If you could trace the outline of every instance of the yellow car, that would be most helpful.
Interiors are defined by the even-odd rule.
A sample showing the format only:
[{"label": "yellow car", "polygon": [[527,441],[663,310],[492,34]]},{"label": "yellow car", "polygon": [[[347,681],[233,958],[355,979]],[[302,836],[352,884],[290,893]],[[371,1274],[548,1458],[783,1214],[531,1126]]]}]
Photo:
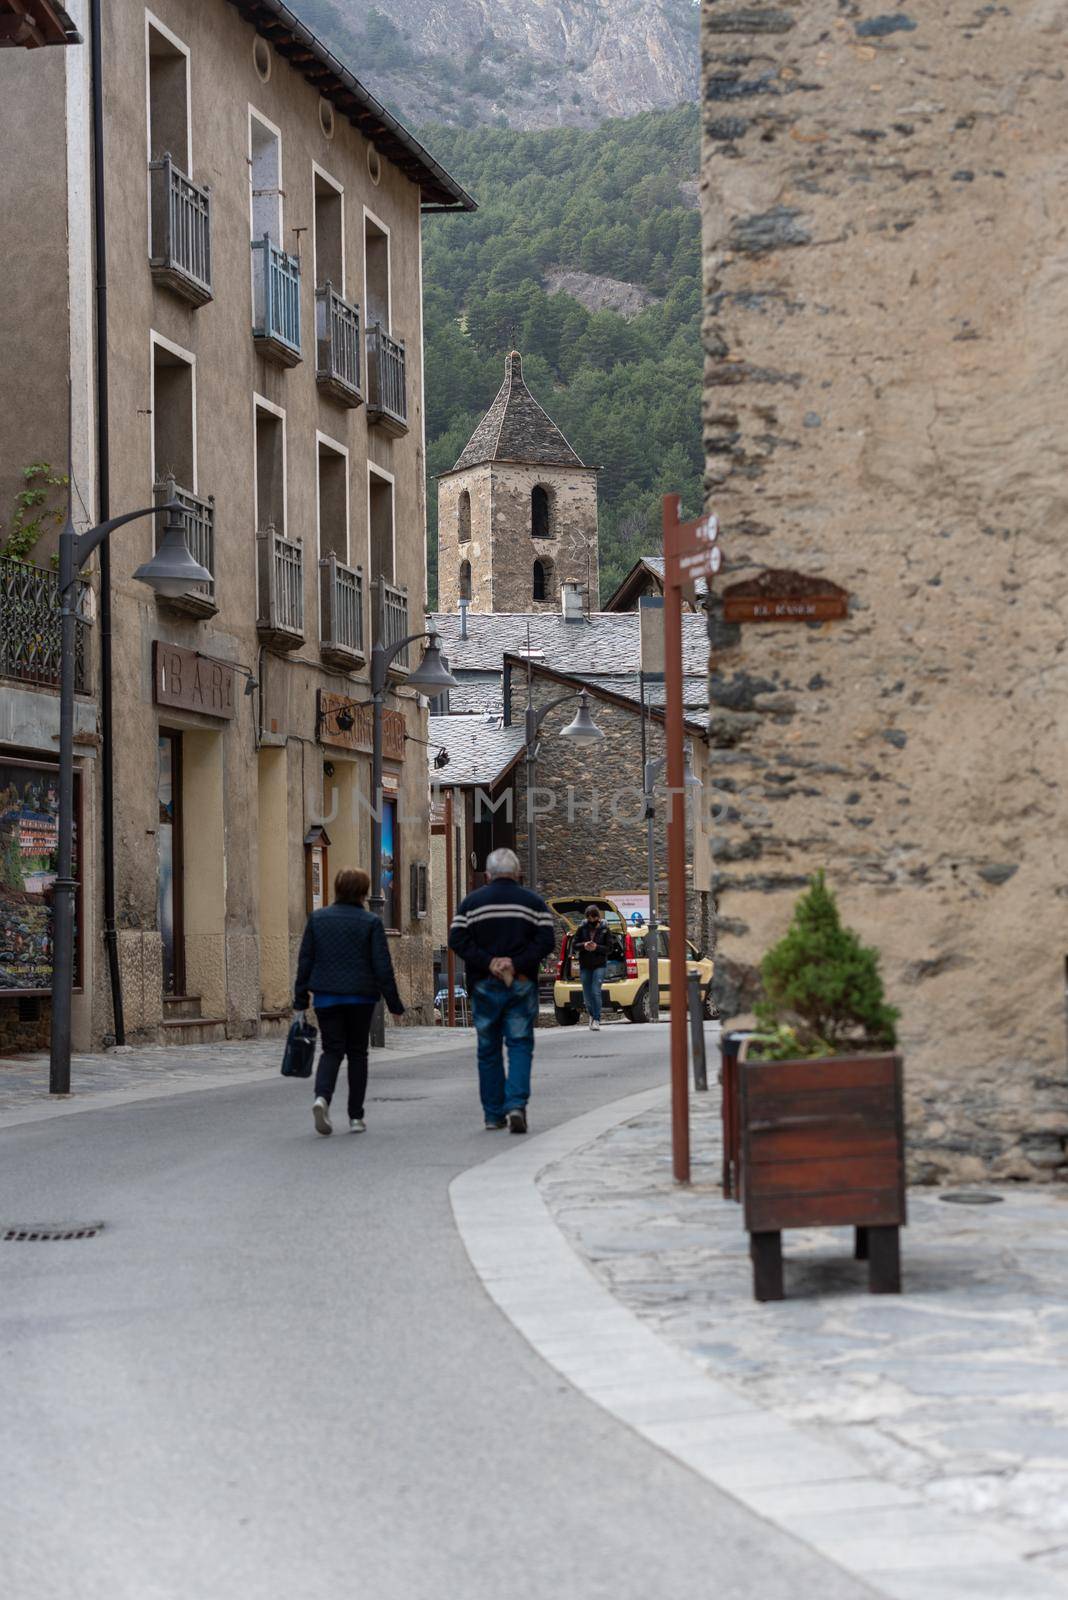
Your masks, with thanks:
[{"label": "yellow car", "polygon": [[[555,1019],[560,1026],[575,1025],[580,1019],[583,1003],[577,956],[572,960],[572,943],[575,930],[584,921],[587,905],[597,905],[610,936],[602,995],[603,1009],[620,1011],[633,1023],[649,1021],[649,929],[644,923],[627,921],[614,902],[598,896],[572,897],[549,899],[549,906],[565,927],[557,964],[554,997]],[[717,1016],[710,997],[714,961],[701,955],[689,940],[687,971],[699,973],[704,1017],[711,1019]],[[658,926],[658,984],[660,1009],[670,1009],[669,938],[666,927]]]}]

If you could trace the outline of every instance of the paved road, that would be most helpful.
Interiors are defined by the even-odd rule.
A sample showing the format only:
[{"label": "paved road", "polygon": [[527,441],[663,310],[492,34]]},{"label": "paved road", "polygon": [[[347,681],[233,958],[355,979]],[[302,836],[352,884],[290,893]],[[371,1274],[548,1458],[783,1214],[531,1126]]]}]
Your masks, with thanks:
[{"label": "paved road", "polygon": [[[705,1484],[577,1394],[533,1353],[482,1292],[455,1233],[446,1190],[452,1175],[506,1148],[509,1135],[482,1132],[469,1050],[385,1066],[372,1084],[366,1136],[313,1136],[307,1086],[276,1081],[94,1111],[0,1131],[0,1221],[104,1218],[106,1232],[82,1243],[0,1243],[0,1585],[5,1600],[638,1600],[670,1596],[744,1600],[859,1600],[870,1592]],[[540,1129],[663,1079],[664,1030],[617,1027],[539,1037],[532,1126]]]}]

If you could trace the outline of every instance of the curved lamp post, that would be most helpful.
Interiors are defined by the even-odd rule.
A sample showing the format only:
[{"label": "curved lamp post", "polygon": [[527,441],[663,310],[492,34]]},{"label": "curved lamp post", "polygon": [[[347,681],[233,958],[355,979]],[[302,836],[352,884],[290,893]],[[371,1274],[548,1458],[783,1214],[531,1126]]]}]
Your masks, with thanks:
[{"label": "curved lamp post", "polygon": [[548,713],[563,703],[579,699],[578,709],[571,723],[560,731],[560,737],[570,739],[577,744],[593,744],[605,737],[603,732],[594,722],[590,714],[587,691],[572,691],[557,697],[538,708],[528,700],[525,715],[526,781],[526,806],[528,841],[528,887],[536,891],[537,877],[537,847],[536,818],[533,802],[538,745],[538,730]]},{"label": "curved lamp post", "polygon": [[[407,685],[432,696],[459,686],[442,655],[438,636],[429,630],[411,634],[390,645],[378,644],[373,646],[371,663],[372,713],[372,804],[371,875],[369,909],[381,918],[385,903],[382,888],[382,826],[383,806],[382,783],[382,716],[389,667],[407,645],[421,639],[428,640],[419,664],[404,680]],[[372,1028],[372,1043],[379,1047],[384,1044],[384,1016],[380,1001],[375,1010]]]},{"label": "curved lamp post", "polygon": [[53,887],[53,973],[49,1087],[52,1094],[70,1093],[71,1021],[73,974],[74,899],[77,884],[72,875],[73,818],[73,745],[75,694],[74,687],[78,576],[90,557],[118,526],[145,517],[166,514],[163,537],[154,556],[138,568],[133,576],[164,596],[183,594],[192,584],[210,582],[212,574],[194,559],[186,543],[181,504],[174,498],[173,480],[166,503],[112,517],[78,535],[72,523],[69,497],[67,517],[59,539],[60,663],[60,719],[57,834],[57,872]]}]

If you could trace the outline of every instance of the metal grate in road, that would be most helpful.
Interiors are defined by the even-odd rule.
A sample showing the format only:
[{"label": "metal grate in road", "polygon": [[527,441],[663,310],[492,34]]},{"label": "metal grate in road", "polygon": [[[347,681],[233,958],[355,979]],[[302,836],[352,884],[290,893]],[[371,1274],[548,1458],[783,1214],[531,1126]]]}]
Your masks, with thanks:
[{"label": "metal grate in road", "polygon": [[0,1242],[40,1242],[80,1240],[94,1237],[102,1231],[104,1224],[100,1222],[86,1223],[28,1224],[0,1225]]}]

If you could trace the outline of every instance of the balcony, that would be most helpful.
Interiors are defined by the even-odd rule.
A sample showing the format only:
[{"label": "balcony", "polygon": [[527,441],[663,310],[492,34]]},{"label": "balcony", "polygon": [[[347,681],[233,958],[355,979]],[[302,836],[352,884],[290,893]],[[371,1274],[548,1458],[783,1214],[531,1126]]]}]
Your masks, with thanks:
[{"label": "balcony", "polygon": [[[376,598],[375,611],[375,634],[374,643],[388,649],[409,634],[407,589],[395,585],[381,577],[375,581]],[[406,645],[398,654],[391,665],[390,670],[399,673],[406,673],[409,667],[409,649]]]},{"label": "balcony", "polygon": [[[215,595],[214,528],[214,500],[210,497],[206,499],[174,484],[172,479],[155,484],[154,496],[157,504],[166,504],[171,492],[181,506],[186,543],[194,559],[212,573],[212,582],[192,585],[182,596],[157,596],[159,608],[198,618],[209,618],[218,611]],[[157,517],[157,545],[162,536],[164,519]]]},{"label": "balcony", "polygon": [[406,388],[405,348],[403,343],[392,338],[379,323],[367,329],[367,420],[393,436],[400,436],[408,432],[408,418]]},{"label": "balcony", "polygon": [[263,356],[283,366],[293,366],[302,360],[300,330],[300,261],[274,245],[267,234],[262,239],[252,240],[253,280],[253,336],[256,347]]},{"label": "balcony", "polygon": [[363,397],[360,390],[360,328],[358,307],[344,300],[328,282],[316,289],[316,346],[317,356],[316,377],[318,388],[347,407],[356,407],[362,403]]},{"label": "balcony", "polygon": [[365,659],[363,615],[363,579],[361,569],[349,567],[339,562],[333,553],[320,561],[320,595],[321,627],[320,654],[324,661],[347,670],[362,665]]},{"label": "balcony", "polygon": [[303,553],[301,543],[288,540],[278,533],[272,524],[257,533],[258,579],[258,632],[263,644],[283,652],[299,648],[304,639]]},{"label": "balcony", "polygon": [[167,153],[161,160],[149,164],[151,199],[151,243],[150,266],[154,278],[194,306],[200,306],[212,299],[211,228],[210,193],[183,174]]},{"label": "balcony", "polygon": [[[54,571],[24,562],[0,557],[0,677],[27,684],[59,688],[61,629],[59,602],[58,577]],[[91,691],[88,638],[91,592],[88,580],[79,580],[77,623],[75,633],[75,691],[82,694]]]}]

